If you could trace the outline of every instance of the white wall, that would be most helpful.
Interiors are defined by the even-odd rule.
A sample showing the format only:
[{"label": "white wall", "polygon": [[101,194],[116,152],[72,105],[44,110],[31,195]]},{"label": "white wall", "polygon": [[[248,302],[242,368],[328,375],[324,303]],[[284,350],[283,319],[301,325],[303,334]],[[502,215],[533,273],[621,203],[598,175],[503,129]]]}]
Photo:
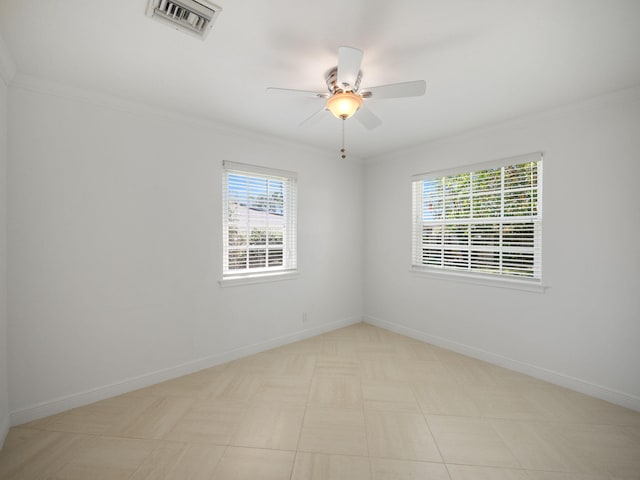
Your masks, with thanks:
[{"label": "white wall", "polygon": [[[142,107],[85,95],[21,77],[11,87],[9,242],[12,252],[9,263],[10,285],[10,404],[14,424],[159,379],[168,373],[175,374],[362,319],[362,258],[357,253],[362,243],[363,175],[360,163],[341,160],[336,155],[151,111]],[[299,175],[299,277],[293,280],[221,289],[221,166],[223,159],[296,171]],[[308,322],[302,323],[303,312],[307,312]]]},{"label": "white wall", "polygon": [[[9,259],[9,406],[14,424],[256,350],[361,319],[363,304],[368,320],[623,403],[640,408],[640,380],[635,367],[640,363],[640,296],[638,237],[640,194],[634,183],[640,176],[640,89],[375,158],[364,171],[359,164],[335,158],[335,154],[266,139],[19,77],[10,87],[8,243],[12,253]],[[409,275],[411,174],[541,150],[545,152],[543,275],[549,291],[539,294],[419,278]],[[222,159],[266,165],[299,172],[299,279],[266,284],[221,289],[220,174]],[[365,244],[364,280],[362,258],[355,253]],[[0,383],[7,362],[0,354]],[[309,323],[302,324],[302,313],[308,313]]]},{"label": "white wall", "polygon": [[8,138],[8,85],[14,69],[3,42],[0,37],[0,449],[9,427],[8,386],[7,320],[7,237],[6,233],[7,205],[8,196],[7,190]]},{"label": "white wall", "polygon": [[[450,138],[378,158],[365,169],[365,318],[372,322],[514,368],[620,403],[640,409],[640,248],[640,187],[640,88],[546,113]],[[543,150],[544,156],[543,280],[550,290],[540,294],[418,277],[410,274],[411,216],[410,175]]]}]

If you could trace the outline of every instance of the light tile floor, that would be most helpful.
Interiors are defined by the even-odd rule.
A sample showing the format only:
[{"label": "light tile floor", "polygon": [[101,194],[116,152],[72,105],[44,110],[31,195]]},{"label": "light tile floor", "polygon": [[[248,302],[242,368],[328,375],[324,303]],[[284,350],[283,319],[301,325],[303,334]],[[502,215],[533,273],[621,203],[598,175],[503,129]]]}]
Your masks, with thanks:
[{"label": "light tile floor", "polygon": [[16,427],[11,429],[0,455],[0,479],[53,479],[148,480],[155,479],[365,480],[420,479],[447,480],[640,480],[640,412],[636,412],[365,324],[359,324]]}]

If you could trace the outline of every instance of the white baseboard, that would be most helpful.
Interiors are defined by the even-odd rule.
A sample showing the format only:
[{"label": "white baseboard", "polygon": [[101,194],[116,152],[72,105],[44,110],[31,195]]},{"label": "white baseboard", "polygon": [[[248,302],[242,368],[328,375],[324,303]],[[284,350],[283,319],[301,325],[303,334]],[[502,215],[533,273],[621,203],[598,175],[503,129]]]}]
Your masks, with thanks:
[{"label": "white baseboard", "polygon": [[[16,410],[10,413],[10,425],[14,426],[58,413],[142,388],[228,362],[239,358],[258,353],[344,327],[363,321],[362,317],[354,317],[324,324],[279,337],[270,340],[249,345],[171,367],[108,385],[76,393]],[[7,430],[10,426],[7,419]]]},{"label": "white baseboard", "polygon": [[11,425],[9,415],[6,415],[5,417],[0,424],[0,451],[2,448],[5,440],[8,434]]},{"label": "white baseboard", "polygon": [[364,321],[372,325],[444,348],[534,377],[541,380],[579,392],[634,410],[640,411],[640,398],[636,396],[554,371],[516,360],[474,347],[433,335],[398,324],[371,316],[365,315]]}]

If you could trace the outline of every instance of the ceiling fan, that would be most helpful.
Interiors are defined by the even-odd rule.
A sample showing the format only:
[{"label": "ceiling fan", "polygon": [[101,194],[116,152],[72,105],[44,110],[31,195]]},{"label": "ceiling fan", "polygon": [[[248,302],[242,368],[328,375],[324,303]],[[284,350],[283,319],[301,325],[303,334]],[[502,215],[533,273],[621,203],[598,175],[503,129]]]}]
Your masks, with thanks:
[{"label": "ceiling fan", "polygon": [[338,50],[338,65],[327,72],[325,76],[328,93],[269,87],[266,92],[274,94],[284,94],[326,99],[324,107],[305,120],[300,125],[311,123],[318,119],[324,111],[329,110],[335,117],[345,120],[358,112],[355,118],[368,129],[373,129],[381,125],[382,120],[362,104],[364,100],[371,100],[418,96],[424,95],[426,88],[426,82],[422,80],[391,84],[365,88],[360,88],[362,73],[360,69],[364,52],[356,48],[341,45]]}]

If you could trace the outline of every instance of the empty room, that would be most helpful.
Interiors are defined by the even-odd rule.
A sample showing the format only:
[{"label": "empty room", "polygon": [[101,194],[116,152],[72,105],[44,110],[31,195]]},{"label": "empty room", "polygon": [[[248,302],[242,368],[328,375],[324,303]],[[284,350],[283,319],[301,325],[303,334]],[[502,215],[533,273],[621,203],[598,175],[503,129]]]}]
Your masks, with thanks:
[{"label": "empty room", "polygon": [[640,166],[640,0],[368,0],[311,2],[304,0],[0,0],[0,480],[254,480],[640,480]]}]

